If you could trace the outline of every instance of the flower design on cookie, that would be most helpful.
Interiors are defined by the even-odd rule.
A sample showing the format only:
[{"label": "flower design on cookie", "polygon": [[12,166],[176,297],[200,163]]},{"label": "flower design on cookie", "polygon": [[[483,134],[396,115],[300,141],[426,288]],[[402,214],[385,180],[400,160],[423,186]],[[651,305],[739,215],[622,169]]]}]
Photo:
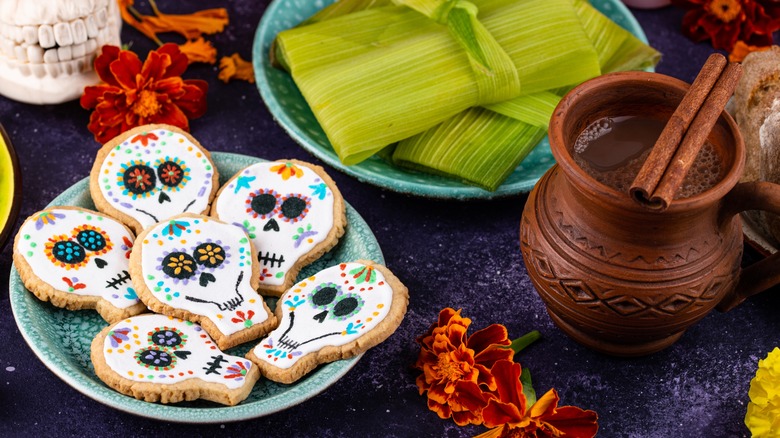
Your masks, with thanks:
[{"label": "flower design on cookie", "polygon": [[154,167],[157,169],[157,174],[162,184],[162,189],[170,191],[179,191],[184,187],[191,178],[189,169],[183,161],[177,158],[172,158],[167,156],[157,160]]}]

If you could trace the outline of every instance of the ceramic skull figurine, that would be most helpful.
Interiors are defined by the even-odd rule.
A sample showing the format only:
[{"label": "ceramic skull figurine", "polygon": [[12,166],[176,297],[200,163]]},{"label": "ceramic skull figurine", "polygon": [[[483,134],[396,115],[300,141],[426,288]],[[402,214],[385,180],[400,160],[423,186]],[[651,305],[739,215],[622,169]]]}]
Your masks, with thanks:
[{"label": "ceramic skull figurine", "polygon": [[331,178],[320,167],[294,160],[282,160],[274,162],[261,162],[243,169],[221,188],[212,210],[212,215],[224,221],[243,227],[249,234],[258,252],[258,261],[260,265],[260,291],[271,295],[280,296],[294,282],[300,268],[315,260],[335,245],[344,232],[346,222],[345,207],[342,197]]},{"label": "ceramic skull figurine", "polygon": [[276,326],[276,319],[255,290],[257,279],[252,247],[247,235],[242,229],[206,216],[192,215],[180,215],[158,224],[141,234],[131,256],[131,275],[141,300],[153,311],[200,323],[215,340],[220,348],[225,348],[260,337]]},{"label": "ceramic skull figurine", "polygon": [[354,356],[378,344],[391,335],[400,323],[405,313],[408,302],[408,290],[387,268],[369,261],[357,261],[338,265],[327,268],[296,284],[278,300],[276,312],[280,325],[246,355],[259,366],[263,375],[277,382],[290,383],[304,375],[318,364]]},{"label": "ceramic skull figurine", "polygon": [[139,233],[146,227],[181,213],[204,213],[208,211],[212,199],[218,188],[218,172],[208,153],[187,133],[173,126],[161,125],[146,125],[127,131],[105,144],[99,151],[90,175],[90,191],[98,209],[118,218]]},{"label": "ceramic skull figurine", "polygon": [[107,44],[120,46],[121,18],[116,0],[3,0],[0,4],[0,94],[19,101],[36,104],[54,104],[76,99],[81,95],[85,86],[97,84],[99,80],[93,69],[93,62],[101,47]]},{"label": "ceramic skull figurine", "polygon": [[142,312],[147,309],[139,301],[130,279],[129,258],[135,237],[124,225],[107,216],[88,210],[71,207],[53,207],[35,214],[25,221],[16,237],[14,256],[14,261],[27,288],[43,301],[50,301],[56,306],[71,309],[96,308],[103,318],[111,322]]},{"label": "ceramic skull figurine", "polygon": [[157,314],[145,314],[126,319],[106,328],[92,341],[91,356],[97,375],[110,386],[119,391],[143,400],[167,403],[202,398],[233,406],[247,397],[259,375],[257,368],[248,360],[222,353],[198,324]]}]

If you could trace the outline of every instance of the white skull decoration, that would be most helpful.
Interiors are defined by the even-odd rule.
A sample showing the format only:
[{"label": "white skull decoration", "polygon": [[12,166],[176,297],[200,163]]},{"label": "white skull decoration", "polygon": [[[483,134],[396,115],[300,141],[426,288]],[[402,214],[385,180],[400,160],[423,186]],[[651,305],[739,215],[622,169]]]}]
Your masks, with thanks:
[{"label": "white skull decoration", "polygon": [[116,0],[2,0],[0,4],[0,94],[19,101],[36,104],[54,104],[76,99],[81,95],[85,86],[98,84],[99,80],[93,69],[93,62],[101,47],[106,44],[120,46],[121,18]]},{"label": "white skull decoration", "polygon": [[[277,380],[278,374],[273,369],[290,369],[306,356],[328,347],[338,347],[353,343],[376,327],[392,314],[382,333],[374,335],[371,340],[360,341],[360,351],[364,350],[383,340],[393,332],[400,322],[408,301],[406,289],[395,278],[391,281],[379,270],[383,267],[367,262],[350,262],[330,267],[298,283],[279,299],[277,306],[277,316],[281,312],[281,323],[262,341],[250,351],[248,357],[258,364],[263,374],[270,379]],[[352,348],[342,352],[341,357],[349,357],[358,353]]]},{"label": "white skull decoration", "polygon": [[[259,376],[250,360],[222,353],[200,326],[194,323],[156,314],[145,314],[126,319],[103,331],[93,341],[93,361],[107,365],[108,370],[96,365],[96,372],[107,383],[112,386],[116,379],[103,377],[110,371],[122,378],[130,381],[164,385],[165,390],[172,391],[171,385],[193,379],[197,379],[195,386],[205,382],[211,390],[199,392],[202,397],[233,404],[239,401],[231,392],[242,392],[244,399]],[[162,402],[182,400],[184,395],[167,394],[171,399]],[[223,395],[215,397],[206,396],[213,391]],[[131,385],[117,385],[127,388]]]},{"label": "white skull decoration", "polygon": [[[105,300],[116,310],[108,313],[119,315],[115,320],[141,312],[146,308],[140,304],[132,285],[129,270],[129,255],[134,242],[134,236],[124,225],[107,216],[88,210],[70,207],[54,207],[35,214],[23,224],[17,236],[15,259],[18,265],[25,262],[31,269],[34,277],[48,285],[56,291],[80,297],[93,303],[84,307],[94,307],[99,300]],[[51,301],[60,307],[82,308],[80,306],[72,307],[52,296]],[[100,315],[111,322],[105,313]],[[67,298],[73,302],[80,300]],[[34,284],[27,287],[35,288]]]},{"label": "white skull decoration", "polygon": [[91,192],[99,209],[117,217],[139,233],[146,227],[184,212],[205,213],[217,189],[218,174],[208,152],[201,148],[189,134],[175,127],[164,125],[147,125],[127,131],[106,144],[99,152],[92,170]]},{"label": "white skull decoration", "polygon": [[[131,272],[139,289],[139,295],[150,308],[160,313],[170,313],[166,310],[182,310],[206,319],[200,323],[221,346],[225,345],[221,338],[246,329],[259,330],[263,326],[267,327],[258,336],[269,331],[268,323],[276,323],[263,301],[252,285],[253,255],[250,241],[242,229],[206,216],[190,215],[181,215],[151,227],[138,237],[137,248],[133,251]],[[136,277],[136,262],[140,262],[140,271]],[[148,292],[153,298],[157,305],[146,298]]]},{"label": "white skull decoration", "polygon": [[221,188],[213,207],[212,214],[224,221],[243,227],[249,234],[257,250],[260,264],[260,291],[277,296],[281,295],[295,281],[299,269],[335,245],[343,233],[346,220],[344,203],[340,193],[333,182],[323,170],[317,166],[294,160],[257,163],[242,170]]}]

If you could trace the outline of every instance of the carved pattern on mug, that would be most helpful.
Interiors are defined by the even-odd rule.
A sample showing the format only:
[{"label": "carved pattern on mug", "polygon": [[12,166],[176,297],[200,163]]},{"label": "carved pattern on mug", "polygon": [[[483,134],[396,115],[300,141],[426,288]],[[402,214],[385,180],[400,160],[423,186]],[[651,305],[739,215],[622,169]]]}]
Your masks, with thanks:
[{"label": "carved pattern on mug", "polygon": [[592,279],[587,283],[580,279],[556,275],[564,269],[555,266],[541,251],[534,250],[524,243],[523,254],[533,265],[540,276],[537,280],[546,282],[548,287],[539,289],[541,294],[545,290],[555,291],[560,299],[573,301],[577,306],[585,308],[584,313],[615,314],[621,317],[642,318],[651,318],[677,316],[687,313],[697,315],[702,307],[713,307],[717,304],[714,300],[720,297],[725,290],[730,290],[735,280],[733,276],[728,274],[714,277],[707,277],[690,285],[687,293],[676,293],[667,297],[663,292],[664,288],[658,287],[659,293],[653,296],[646,296],[642,299],[629,295],[631,288],[627,286],[625,295],[620,290]]},{"label": "carved pattern on mug", "polygon": [[639,264],[654,267],[660,265],[665,265],[671,267],[681,266],[701,258],[723,243],[722,235],[718,235],[718,240],[714,246],[707,240],[703,241],[699,247],[693,246],[686,250],[682,250],[668,256],[660,256],[654,259],[649,259],[641,254],[632,255],[612,250],[605,245],[592,243],[590,239],[582,233],[573,225],[566,222],[564,213],[560,209],[553,210],[554,222],[560,231],[566,234],[566,240],[573,243],[578,248],[602,260],[608,261],[619,260],[625,265]]}]

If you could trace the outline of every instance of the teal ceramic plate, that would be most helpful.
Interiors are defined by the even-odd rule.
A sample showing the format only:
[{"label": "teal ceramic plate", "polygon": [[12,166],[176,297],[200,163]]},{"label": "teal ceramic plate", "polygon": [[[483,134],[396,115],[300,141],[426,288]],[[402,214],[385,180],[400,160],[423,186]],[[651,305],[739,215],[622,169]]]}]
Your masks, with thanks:
[{"label": "teal ceramic plate", "polygon": [[[100,402],[117,409],[142,416],[172,422],[205,423],[221,423],[254,418],[274,413],[302,402],[319,393],[342,377],[357,363],[361,356],[324,365],[292,385],[282,385],[260,378],[248,398],[237,406],[227,407],[206,401],[185,402],[174,405],[166,405],[143,402],[116,392],[105,385],[95,374],[89,357],[91,340],[107,324],[93,311],[66,311],[40,301],[26,290],[15,268],[12,267],[10,279],[10,299],[17,324],[26,341],[39,358],[59,377],[80,392]],[[382,252],[371,230],[361,217],[351,206],[347,205],[348,227],[338,245],[316,262],[301,271],[299,278],[304,278],[326,267],[345,261],[364,259],[384,263]],[[221,185],[241,169],[260,160],[252,157],[223,153],[212,153],[220,174]],[[89,194],[88,179],[83,179],[52,201],[51,205],[72,205],[95,209]],[[256,343],[250,343],[228,350],[230,354],[242,356]],[[269,302],[271,309],[276,303]]]},{"label": "teal ceramic plate", "polygon": [[[486,199],[504,197],[530,191],[538,180],[555,162],[546,136],[530,154],[494,193],[442,177],[399,168],[387,163],[375,156],[355,166],[346,166],[341,163],[304,99],[288,74],[272,67],[268,57],[270,45],[278,32],[293,27],[333,1],[331,0],[274,0],[267,8],[256,32],[253,49],[253,63],[257,85],[262,96],[271,113],[288,134],[306,150],[329,165],[364,182],[394,191],[419,196],[450,199]],[[631,32],[643,41],[647,42],[644,32],[629,10],[618,0],[591,0],[591,4],[615,22]]]}]

